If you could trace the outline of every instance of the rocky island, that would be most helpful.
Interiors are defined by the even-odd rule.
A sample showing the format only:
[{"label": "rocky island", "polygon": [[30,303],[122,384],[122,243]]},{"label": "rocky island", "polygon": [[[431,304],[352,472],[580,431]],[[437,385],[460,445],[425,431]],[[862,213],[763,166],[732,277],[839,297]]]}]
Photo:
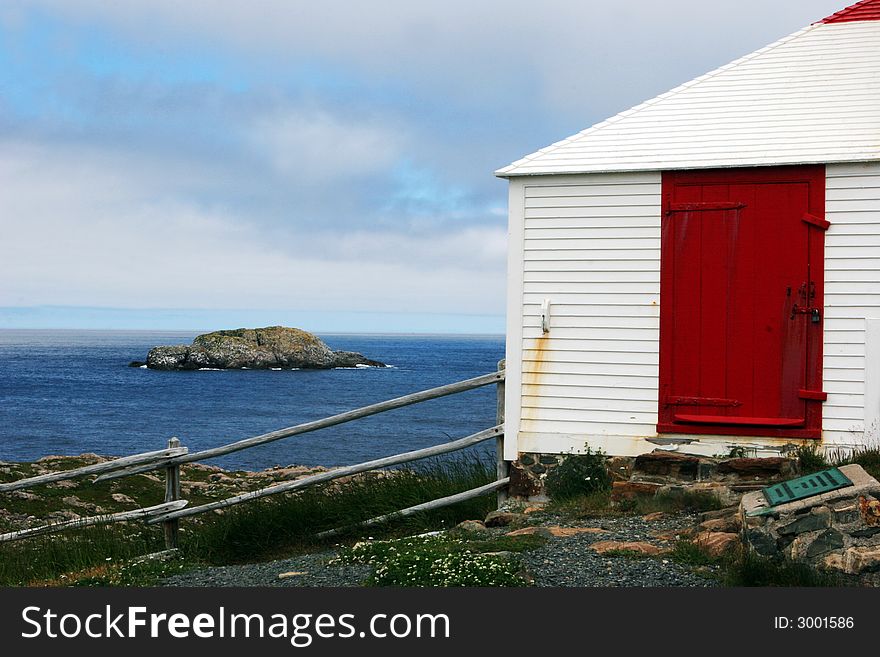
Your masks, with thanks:
[{"label": "rocky island", "polygon": [[369,359],[359,353],[333,350],[317,336],[301,329],[277,326],[263,328],[226,330],[213,332],[197,336],[190,345],[158,346],[150,350],[145,361],[133,361],[129,366],[136,367],[144,366],[158,370],[239,369],[275,369],[279,368],[328,369],[343,367],[387,367],[384,363]]}]

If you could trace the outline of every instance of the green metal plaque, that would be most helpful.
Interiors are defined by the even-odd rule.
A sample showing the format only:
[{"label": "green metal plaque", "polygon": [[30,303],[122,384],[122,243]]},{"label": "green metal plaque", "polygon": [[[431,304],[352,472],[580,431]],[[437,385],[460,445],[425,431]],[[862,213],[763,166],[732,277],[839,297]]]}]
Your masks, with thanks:
[{"label": "green metal plaque", "polygon": [[771,507],[810,497],[852,485],[851,481],[837,468],[832,468],[773,485],[762,490],[764,496]]}]

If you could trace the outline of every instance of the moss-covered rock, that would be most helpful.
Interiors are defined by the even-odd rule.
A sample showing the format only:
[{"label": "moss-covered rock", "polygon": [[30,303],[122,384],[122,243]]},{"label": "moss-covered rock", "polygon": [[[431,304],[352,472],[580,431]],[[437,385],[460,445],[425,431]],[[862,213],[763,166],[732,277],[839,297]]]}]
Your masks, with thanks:
[{"label": "moss-covered rock", "polygon": [[191,345],[165,346],[154,347],[148,354],[145,365],[151,369],[168,370],[194,370],[206,368],[229,369],[262,369],[279,368],[328,369],[336,367],[355,367],[360,366],[385,367],[383,363],[369,359],[356,352],[334,351],[316,335],[297,328],[275,326],[267,328],[223,330],[197,336]]}]

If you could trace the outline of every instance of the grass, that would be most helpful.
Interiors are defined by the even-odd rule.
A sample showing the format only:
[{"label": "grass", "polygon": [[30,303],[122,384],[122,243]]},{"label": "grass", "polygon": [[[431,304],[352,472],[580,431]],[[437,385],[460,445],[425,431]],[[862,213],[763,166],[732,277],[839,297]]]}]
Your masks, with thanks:
[{"label": "grass", "polygon": [[[0,544],[0,586],[73,583],[117,585],[153,583],[165,574],[200,565],[222,565],[265,560],[328,547],[314,536],[324,529],[352,526],[363,520],[485,484],[494,479],[494,466],[481,461],[447,460],[429,461],[419,467],[355,477],[349,480],[306,489],[299,493],[267,498],[229,509],[222,513],[203,516],[199,522],[184,520],[181,524],[181,561],[127,566],[135,558],[164,549],[161,527],[134,523],[95,528]],[[452,526],[465,519],[481,518],[496,506],[494,496],[486,496],[374,528],[348,531],[347,538],[369,535],[390,536]],[[153,481],[152,489],[143,493],[149,501],[162,487]],[[130,487],[124,491],[144,503]]]},{"label": "grass", "polygon": [[0,544],[0,586],[43,585],[76,581],[79,573],[100,568],[110,570],[109,566],[128,561],[163,548],[160,530],[133,524],[129,526],[112,526],[98,527],[51,536],[33,538],[11,543]]},{"label": "grass", "polygon": [[844,586],[848,583],[837,575],[820,571],[806,564],[764,557],[745,549],[737,549],[720,556],[711,555],[703,546],[687,540],[679,540],[669,555],[672,560],[718,580],[719,584],[726,587],[835,587]]},{"label": "grass", "polygon": [[834,458],[834,465],[856,464],[861,465],[868,474],[879,480],[880,480],[880,448],[876,447],[865,447],[858,448],[844,458]]},{"label": "grass", "polygon": [[850,464],[857,464],[862,466],[868,474],[880,480],[880,448],[871,446],[859,447],[847,453],[834,453],[827,455],[815,445],[799,446],[794,453],[798,461],[800,469],[803,474],[808,474],[832,467],[837,467]]},{"label": "grass", "polygon": [[682,489],[664,492],[658,495],[639,497],[629,500],[621,500],[615,507],[612,503],[610,491],[601,491],[594,493],[560,501],[555,501],[547,508],[552,512],[578,519],[625,515],[644,515],[655,512],[674,513],[682,512],[691,513],[722,509],[723,505],[716,495],[705,491],[691,491]]},{"label": "grass", "polygon": [[693,491],[685,489],[678,489],[660,493],[656,495],[637,498],[633,500],[635,513],[644,514],[657,512],[672,513],[678,512],[695,513],[722,509],[723,505],[717,495],[706,491]]},{"label": "grass", "polygon": [[[308,488],[297,494],[266,498],[233,508],[203,526],[197,534],[188,539],[189,550],[207,563],[225,564],[273,558],[293,551],[309,551],[325,545],[314,537],[316,533],[329,529],[350,527],[361,521],[420,503],[484,485],[494,479],[494,468],[480,461],[438,460],[419,467],[353,478],[345,483]],[[388,533],[395,535],[452,526],[465,519],[482,518],[495,507],[495,497],[485,496],[451,506],[389,523],[385,527],[353,528],[341,536],[351,538]]]},{"label": "grass", "polygon": [[721,585],[729,587],[838,587],[846,584],[839,576],[819,571],[805,564],[787,561],[775,560],[759,556],[744,550],[737,557],[722,561],[719,578]]},{"label": "grass", "polygon": [[693,567],[702,567],[715,565],[719,563],[719,559],[711,555],[703,546],[688,540],[678,540],[670,554],[671,559],[681,564]]},{"label": "grass", "polygon": [[601,554],[603,557],[614,558],[643,559],[652,557],[651,556],[635,550],[621,549],[616,549],[612,550],[609,550]]},{"label": "grass", "polygon": [[593,493],[563,500],[553,500],[547,507],[547,511],[561,515],[578,519],[608,516],[618,516],[621,512],[611,507],[611,498],[610,491],[600,491]]}]

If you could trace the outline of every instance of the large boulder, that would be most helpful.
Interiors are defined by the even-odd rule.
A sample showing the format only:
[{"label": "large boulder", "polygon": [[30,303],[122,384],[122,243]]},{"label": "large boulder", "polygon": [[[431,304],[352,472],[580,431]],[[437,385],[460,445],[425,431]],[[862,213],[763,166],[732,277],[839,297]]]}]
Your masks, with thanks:
[{"label": "large boulder", "polygon": [[278,368],[329,369],[337,367],[355,367],[360,366],[385,367],[384,363],[369,359],[355,352],[335,351],[315,335],[300,329],[276,326],[263,328],[218,331],[197,336],[191,345],[163,346],[155,347],[149,351],[146,362],[148,368],[162,370],[195,370],[205,368],[228,369],[263,369]]}]

